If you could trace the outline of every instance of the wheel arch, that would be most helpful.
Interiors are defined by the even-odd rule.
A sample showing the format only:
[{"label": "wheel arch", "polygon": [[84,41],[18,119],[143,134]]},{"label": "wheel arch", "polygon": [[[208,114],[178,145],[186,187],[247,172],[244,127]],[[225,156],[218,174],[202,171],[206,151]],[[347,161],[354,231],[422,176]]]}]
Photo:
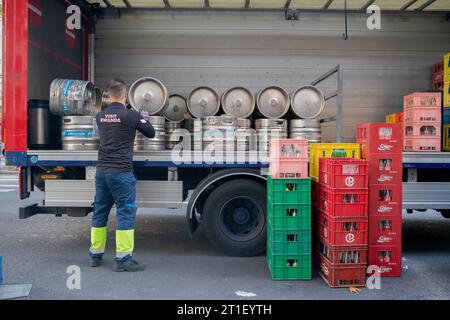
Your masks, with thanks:
[{"label": "wheel arch", "polygon": [[236,179],[249,179],[265,185],[267,181],[267,178],[261,174],[260,170],[252,169],[224,169],[211,174],[200,182],[194,191],[189,200],[186,213],[186,219],[188,227],[188,233],[192,238],[199,225],[197,218],[196,209],[202,206],[214,188],[223,183]]}]

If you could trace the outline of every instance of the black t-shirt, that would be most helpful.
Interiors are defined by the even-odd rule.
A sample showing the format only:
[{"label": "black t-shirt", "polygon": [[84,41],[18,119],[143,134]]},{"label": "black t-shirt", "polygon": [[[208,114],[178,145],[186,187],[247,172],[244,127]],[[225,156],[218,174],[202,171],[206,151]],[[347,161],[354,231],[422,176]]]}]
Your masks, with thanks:
[{"label": "black t-shirt", "polygon": [[144,135],[149,138],[155,138],[155,131],[153,127],[148,121],[144,120],[138,112],[129,110],[123,105],[119,103],[112,103],[98,114],[96,119],[100,137],[100,145],[98,154],[97,171],[105,173],[116,173],[133,171],[133,151],[136,129]]}]

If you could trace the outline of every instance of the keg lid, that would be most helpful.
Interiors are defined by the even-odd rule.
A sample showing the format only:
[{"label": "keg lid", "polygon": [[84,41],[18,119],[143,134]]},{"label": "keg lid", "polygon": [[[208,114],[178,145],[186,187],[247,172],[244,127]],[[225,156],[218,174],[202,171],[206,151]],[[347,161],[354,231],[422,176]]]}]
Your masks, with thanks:
[{"label": "keg lid", "polygon": [[242,87],[233,87],[227,91],[223,94],[221,99],[222,107],[225,113],[239,118],[246,118],[250,116],[254,112],[255,106],[255,98],[251,91],[246,88]]},{"label": "keg lid", "polygon": [[310,119],[318,117],[322,113],[324,108],[325,102],[324,96],[321,90],[313,86],[306,86],[296,89],[291,97],[291,102],[292,110],[295,114],[301,118]]},{"label": "keg lid", "polygon": [[198,118],[202,118],[215,115],[219,110],[220,106],[220,102],[219,97],[216,91],[209,87],[203,86],[195,89],[191,92],[187,100],[187,105],[190,112],[194,117]]},{"label": "keg lid", "polygon": [[167,107],[165,109],[163,113],[164,117],[169,121],[174,122],[180,122],[184,120],[188,113],[187,104],[185,98],[179,95],[171,95],[169,99],[169,103]]},{"label": "keg lid", "polygon": [[287,112],[289,108],[290,101],[287,92],[283,89],[279,87],[275,86],[271,86],[261,90],[258,94],[257,99],[257,105],[259,113],[263,116],[269,118],[279,118],[284,116]]},{"label": "keg lid", "polygon": [[146,111],[151,115],[155,115],[160,113],[167,105],[169,99],[167,90],[163,83],[157,79],[149,77],[145,77],[137,80],[131,86],[129,90],[129,101],[131,105],[134,109],[138,111],[142,109]]}]

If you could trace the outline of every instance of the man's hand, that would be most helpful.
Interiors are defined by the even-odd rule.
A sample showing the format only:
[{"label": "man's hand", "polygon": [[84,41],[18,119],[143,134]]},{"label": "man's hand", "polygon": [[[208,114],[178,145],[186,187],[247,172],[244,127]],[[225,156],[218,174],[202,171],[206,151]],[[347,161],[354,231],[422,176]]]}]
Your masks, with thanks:
[{"label": "man's hand", "polygon": [[147,121],[149,122],[150,116],[148,112],[149,111],[142,110],[142,108],[139,112],[142,118]]}]

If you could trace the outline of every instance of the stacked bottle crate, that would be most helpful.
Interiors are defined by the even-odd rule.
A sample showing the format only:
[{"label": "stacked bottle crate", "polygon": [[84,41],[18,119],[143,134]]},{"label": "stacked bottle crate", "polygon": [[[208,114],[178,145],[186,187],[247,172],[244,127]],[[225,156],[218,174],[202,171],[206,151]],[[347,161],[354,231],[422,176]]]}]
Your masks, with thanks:
[{"label": "stacked bottle crate", "polygon": [[380,275],[385,276],[401,276],[401,249],[402,212],[402,128],[400,124],[368,123],[357,126],[357,141],[361,143],[362,157],[368,160],[369,183],[369,248],[368,261],[369,265],[375,265],[380,267]]},{"label": "stacked bottle crate", "polygon": [[404,122],[403,126],[404,142],[404,151],[441,151],[441,92],[417,92],[404,97]]},{"label": "stacked bottle crate", "polygon": [[271,140],[270,145],[270,154],[269,173],[267,187],[267,261],[273,280],[308,280],[312,278],[311,243],[311,181],[308,176],[308,140],[286,139],[284,140]]},{"label": "stacked bottle crate", "polygon": [[319,273],[329,286],[334,287],[365,286],[368,236],[368,161],[345,158],[338,159],[328,158],[321,158],[319,165],[319,192],[318,241]]},{"label": "stacked bottle crate", "polygon": [[445,83],[444,87],[440,90],[444,90],[443,97],[443,116],[442,120],[443,124],[443,133],[442,131],[443,139],[443,151],[450,151],[450,52],[444,58],[443,67],[443,71],[444,75],[443,76]]},{"label": "stacked bottle crate", "polygon": [[432,66],[432,87],[433,91],[442,91],[444,86],[444,61],[440,61]]}]

